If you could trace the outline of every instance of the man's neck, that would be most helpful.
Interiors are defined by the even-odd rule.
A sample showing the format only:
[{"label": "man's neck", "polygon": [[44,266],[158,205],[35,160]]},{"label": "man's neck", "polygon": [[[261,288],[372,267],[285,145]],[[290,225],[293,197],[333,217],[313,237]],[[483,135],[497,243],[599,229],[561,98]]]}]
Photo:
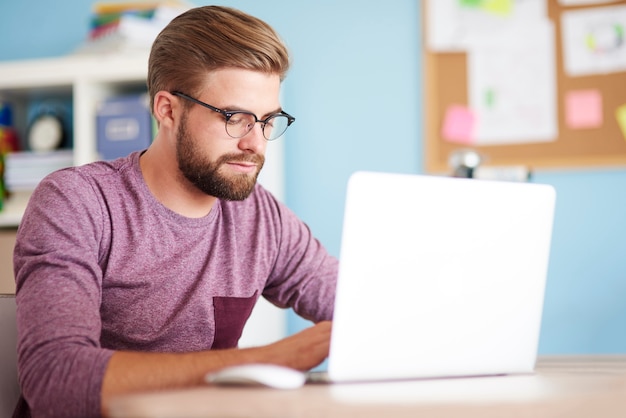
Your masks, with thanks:
[{"label": "man's neck", "polygon": [[153,144],[148,150],[141,155],[139,163],[144,180],[153,196],[167,208],[183,216],[191,218],[199,218],[208,215],[218,199],[202,192],[192,185],[182,174],[179,170],[174,157]]}]

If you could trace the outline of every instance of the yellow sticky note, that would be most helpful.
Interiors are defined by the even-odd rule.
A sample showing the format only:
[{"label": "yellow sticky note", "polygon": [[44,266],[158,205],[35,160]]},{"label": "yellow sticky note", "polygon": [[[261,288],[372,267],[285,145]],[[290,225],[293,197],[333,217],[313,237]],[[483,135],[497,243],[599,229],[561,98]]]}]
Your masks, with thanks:
[{"label": "yellow sticky note", "polygon": [[486,0],[482,3],[485,10],[491,13],[502,15],[509,15],[512,13],[513,5],[513,0]]},{"label": "yellow sticky note", "polygon": [[618,124],[620,127],[625,140],[626,140],[626,104],[623,105],[617,108],[616,112],[616,116]]}]

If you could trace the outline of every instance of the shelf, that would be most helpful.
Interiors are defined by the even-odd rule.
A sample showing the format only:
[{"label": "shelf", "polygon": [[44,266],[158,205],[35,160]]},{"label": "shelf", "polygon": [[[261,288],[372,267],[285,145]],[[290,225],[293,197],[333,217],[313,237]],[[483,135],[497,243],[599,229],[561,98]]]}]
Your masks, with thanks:
[{"label": "shelf", "polygon": [[[149,50],[140,50],[133,53],[113,54],[79,54],[53,58],[0,62],[0,100],[11,103],[13,111],[13,124],[24,146],[32,111],[32,104],[38,101],[59,100],[71,102],[71,121],[66,122],[72,127],[73,157],[73,165],[81,165],[98,160],[96,136],[96,111],[98,103],[102,100],[114,96],[146,90]],[[0,228],[15,227],[19,225],[31,192],[14,192],[4,203],[4,207],[0,214]]]},{"label": "shelf", "polygon": [[17,192],[12,192],[9,198],[4,201],[2,210],[0,212],[0,228],[13,228],[18,226],[21,220],[29,200],[32,192],[28,191],[19,191]]},{"label": "shelf", "polygon": [[0,94],[31,92],[36,89],[72,88],[79,80],[87,81],[111,83],[119,82],[144,81],[147,73],[148,57],[148,51],[142,51],[136,54],[112,55],[74,55],[56,58],[48,58],[6,62],[0,63]]}]

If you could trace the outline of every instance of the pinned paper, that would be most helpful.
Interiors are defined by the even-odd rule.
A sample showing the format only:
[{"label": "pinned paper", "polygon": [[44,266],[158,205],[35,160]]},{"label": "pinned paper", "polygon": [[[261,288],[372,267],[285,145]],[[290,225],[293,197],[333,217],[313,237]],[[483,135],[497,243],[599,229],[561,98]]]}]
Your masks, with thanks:
[{"label": "pinned paper", "polygon": [[563,59],[564,69],[569,76],[579,76],[620,72],[626,71],[626,42],[624,42],[624,33],[626,29],[626,5],[622,4],[613,6],[576,9],[563,12],[561,16]]},{"label": "pinned paper", "polygon": [[[426,42],[429,50],[437,52],[451,52],[466,51],[468,47],[494,38],[494,34],[502,34],[512,30],[518,33],[518,38],[524,38],[533,31],[527,25],[546,20],[547,14],[547,0],[423,0],[422,3],[426,3]],[[524,62],[521,57],[518,62]]]},{"label": "pinned paper", "polygon": [[581,90],[571,91],[566,94],[565,102],[566,120],[566,124],[569,128],[576,129],[595,128],[601,126],[603,121],[602,97],[600,91],[593,89],[588,90]]},{"label": "pinned paper", "polygon": [[618,124],[620,127],[625,140],[626,140],[626,104],[625,104],[621,106],[616,110],[616,116]]},{"label": "pinned paper", "polygon": [[473,135],[476,118],[474,112],[470,109],[461,105],[452,105],[447,108],[442,129],[442,135],[445,140],[456,143],[469,144],[473,143]]},{"label": "pinned paper", "polygon": [[555,33],[553,23],[546,21],[526,24],[523,38],[517,31],[500,32],[489,41],[485,40],[481,43],[470,47],[467,56],[467,65],[468,105],[476,116],[476,125],[473,135],[475,145],[499,145],[555,141],[558,133],[555,44],[554,37]]}]

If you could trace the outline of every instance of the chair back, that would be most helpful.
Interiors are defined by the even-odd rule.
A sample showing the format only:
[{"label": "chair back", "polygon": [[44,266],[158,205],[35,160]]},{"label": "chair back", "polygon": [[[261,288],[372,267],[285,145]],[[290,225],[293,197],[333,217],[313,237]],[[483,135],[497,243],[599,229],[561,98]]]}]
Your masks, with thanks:
[{"label": "chair back", "polygon": [[0,417],[11,417],[20,395],[20,391],[17,374],[17,338],[16,315],[16,308],[15,295],[0,294]]}]

